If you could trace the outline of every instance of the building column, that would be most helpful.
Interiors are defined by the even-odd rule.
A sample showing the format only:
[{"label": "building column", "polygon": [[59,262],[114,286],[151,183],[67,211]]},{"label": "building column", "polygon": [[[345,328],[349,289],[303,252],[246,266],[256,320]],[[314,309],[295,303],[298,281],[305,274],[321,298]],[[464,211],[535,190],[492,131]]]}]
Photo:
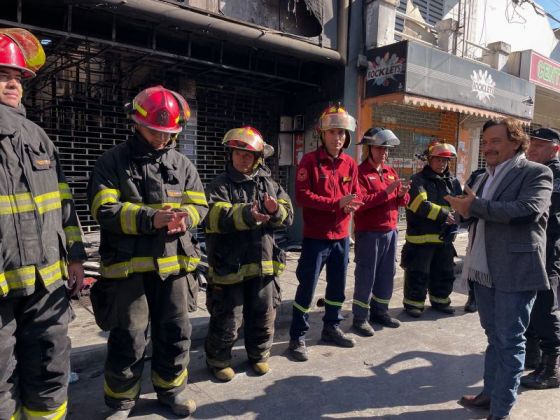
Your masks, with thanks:
[{"label": "building column", "polygon": [[366,37],[365,44],[367,49],[391,44],[395,42],[395,28],[396,10],[401,1],[397,0],[371,0],[366,2],[365,8],[366,18]]},{"label": "building column", "polygon": [[493,68],[501,71],[504,70],[507,64],[509,54],[511,53],[511,48],[510,44],[500,41],[489,43],[487,46],[488,51],[483,54],[482,59],[483,62],[489,65]]},{"label": "building column", "polygon": [[436,23],[435,27],[438,32],[438,40],[437,44],[439,49],[448,53],[452,54],[456,54],[457,50],[457,42],[458,44],[457,34],[458,22],[452,18],[448,18]]}]

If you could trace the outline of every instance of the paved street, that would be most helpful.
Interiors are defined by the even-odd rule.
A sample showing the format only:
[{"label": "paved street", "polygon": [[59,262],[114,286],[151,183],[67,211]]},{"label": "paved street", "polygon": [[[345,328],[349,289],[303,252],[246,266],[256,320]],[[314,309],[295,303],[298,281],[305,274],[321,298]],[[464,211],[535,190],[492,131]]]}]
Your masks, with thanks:
[{"label": "paved street", "polygon": [[[398,277],[391,312],[404,323],[398,330],[379,329],[373,338],[357,338],[358,344],[354,349],[341,349],[320,343],[321,314],[320,307],[312,315],[313,327],[309,337],[310,361],[305,363],[292,362],[286,357],[287,343],[286,327],[290,316],[282,315],[271,358],[271,372],[263,377],[256,377],[248,367],[242,341],[236,346],[233,366],[238,374],[232,382],[226,384],[215,382],[206,369],[200,340],[195,341],[191,355],[189,388],[199,407],[192,419],[312,419],[359,418],[420,420],[427,419],[480,419],[486,417],[487,412],[467,410],[456,402],[463,393],[476,393],[480,391],[485,337],[480,327],[477,314],[465,314],[461,309],[467,297],[461,293],[453,293],[452,298],[458,313],[454,316],[447,316],[428,310],[420,320],[413,320],[401,312],[402,282]],[[79,381],[70,387],[70,419],[103,419],[102,362],[90,353],[89,364],[81,360]],[[560,419],[560,389],[541,391],[522,391],[519,402],[512,414],[512,419]],[[149,379],[149,365],[147,365],[141,398],[131,418],[140,419],[176,418],[157,404]],[[295,260],[288,263],[288,283],[295,264]],[[349,329],[351,317],[344,322],[343,329]],[[289,306],[291,298],[286,296],[285,312]],[[349,283],[353,283],[352,270],[349,270]],[[346,305],[344,314],[349,315],[350,306]]]}]

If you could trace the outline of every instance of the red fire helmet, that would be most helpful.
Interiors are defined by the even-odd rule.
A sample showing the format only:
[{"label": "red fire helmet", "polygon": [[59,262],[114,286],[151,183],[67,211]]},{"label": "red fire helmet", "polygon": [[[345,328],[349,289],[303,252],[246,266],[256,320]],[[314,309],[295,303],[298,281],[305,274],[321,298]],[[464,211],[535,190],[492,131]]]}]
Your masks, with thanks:
[{"label": "red fire helmet", "polygon": [[40,42],[34,35],[25,29],[17,28],[0,28],[0,66],[5,67],[13,68],[21,71],[24,78],[30,78],[36,76],[35,72],[41,68],[45,62],[45,54]]},{"label": "red fire helmet", "polygon": [[131,118],[138,124],[156,131],[175,134],[182,131],[182,125],[186,123],[190,117],[190,109],[185,99],[178,93],[170,90],[160,85],[142,90],[133,100]]}]

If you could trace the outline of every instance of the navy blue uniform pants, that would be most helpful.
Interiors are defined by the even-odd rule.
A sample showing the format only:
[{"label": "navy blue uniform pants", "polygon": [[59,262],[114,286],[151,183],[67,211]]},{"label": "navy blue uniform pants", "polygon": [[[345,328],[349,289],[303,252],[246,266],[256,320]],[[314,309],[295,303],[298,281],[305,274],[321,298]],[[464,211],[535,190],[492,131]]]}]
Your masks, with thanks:
[{"label": "navy blue uniform pants", "polygon": [[326,324],[338,325],[342,319],[341,310],[345,297],[345,289],[349,250],[349,237],[337,240],[304,238],[300,257],[296,273],[299,282],[293,306],[293,315],[290,333],[291,339],[297,339],[304,336],[309,329],[309,313],[315,290],[320,273],[326,264],[326,280],[327,284],[325,298],[325,314],[322,321]]},{"label": "navy blue uniform pants", "polygon": [[393,282],[396,269],[395,261],[397,245],[397,230],[392,230],[388,232],[355,232],[355,259],[356,263],[355,274],[355,284],[353,300],[353,315],[355,320],[366,320],[370,311],[377,313],[386,313],[393,290]]}]

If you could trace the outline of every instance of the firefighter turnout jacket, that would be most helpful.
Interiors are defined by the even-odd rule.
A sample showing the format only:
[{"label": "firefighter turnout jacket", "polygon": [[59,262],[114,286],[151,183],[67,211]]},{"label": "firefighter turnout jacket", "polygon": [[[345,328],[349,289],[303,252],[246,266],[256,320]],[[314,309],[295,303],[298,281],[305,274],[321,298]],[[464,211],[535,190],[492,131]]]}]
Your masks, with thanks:
[{"label": "firefighter turnout jacket", "polygon": [[100,274],[105,278],[126,278],[135,274],[156,271],[162,279],[175,274],[194,271],[200,260],[200,250],[190,232],[169,235],[166,229],[154,229],[153,218],[157,210],[166,206],[188,213],[188,229],[196,229],[207,213],[207,202],[197,170],[187,157],[175,150],[175,142],[170,142],[163,150],[156,150],[137,133],[134,137],[104,153],[97,161],[88,188],[89,202],[91,213],[101,226],[101,241],[99,251],[101,259]]},{"label": "firefighter turnout jacket", "polygon": [[341,152],[337,158],[330,158],[323,146],[315,151],[305,154],[299,163],[296,181],[296,198],[298,205],[303,208],[304,227],[303,232],[304,238],[337,240],[348,237],[351,214],[345,212],[339,205],[340,199],[349,194],[360,196],[360,187],[358,181],[358,167],[355,161],[348,155]]},{"label": "firefighter turnout jacket", "polygon": [[43,129],[26,118],[25,110],[21,105],[18,109],[0,104],[0,296],[27,296],[34,293],[36,282],[41,281],[48,291],[54,290],[63,284],[63,280],[67,277],[67,261],[85,261],[86,255],[70,188],[64,177],[55,147]]},{"label": "firefighter turnout jacket", "polygon": [[[285,268],[285,253],[275,244],[274,231],[291,225],[293,218],[293,208],[289,197],[280,185],[271,178],[270,170],[265,166],[261,165],[253,176],[245,175],[234,169],[231,163],[228,163],[225,171],[216,178],[208,188],[208,193],[210,210],[206,223],[206,241],[211,283],[225,285],[239,283],[249,278],[270,275],[279,276]],[[261,224],[256,223],[251,213],[253,202],[259,203],[260,212],[267,214],[264,204],[264,192],[278,201],[278,210],[271,217],[269,221]]]},{"label": "firefighter turnout jacket", "polygon": [[444,173],[440,175],[433,171],[428,164],[423,169],[412,177],[410,193],[410,201],[406,209],[407,226],[406,235],[406,241],[413,244],[438,244],[444,242],[440,238],[441,234],[450,211],[450,207],[448,202],[443,197],[447,195],[458,195],[462,194],[462,189],[458,180],[452,175],[448,168]]}]

